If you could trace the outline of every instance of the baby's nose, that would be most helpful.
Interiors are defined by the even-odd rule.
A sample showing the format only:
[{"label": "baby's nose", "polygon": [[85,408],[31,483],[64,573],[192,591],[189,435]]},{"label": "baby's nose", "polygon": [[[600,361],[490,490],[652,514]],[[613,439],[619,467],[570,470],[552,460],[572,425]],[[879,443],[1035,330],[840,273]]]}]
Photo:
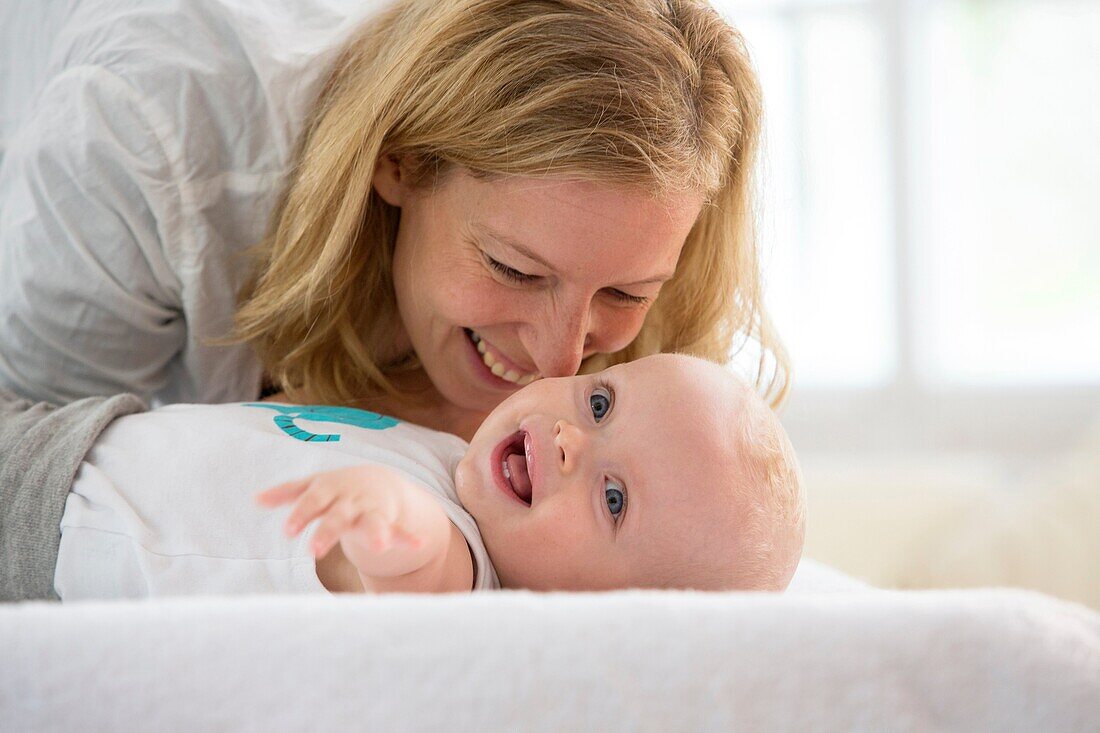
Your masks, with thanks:
[{"label": "baby's nose", "polygon": [[558,453],[559,465],[564,473],[569,473],[574,469],[579,458],[585,441],[585,436],[583,430],[563,419],[559,419],[554,425],[553,434],[553,441]]}]

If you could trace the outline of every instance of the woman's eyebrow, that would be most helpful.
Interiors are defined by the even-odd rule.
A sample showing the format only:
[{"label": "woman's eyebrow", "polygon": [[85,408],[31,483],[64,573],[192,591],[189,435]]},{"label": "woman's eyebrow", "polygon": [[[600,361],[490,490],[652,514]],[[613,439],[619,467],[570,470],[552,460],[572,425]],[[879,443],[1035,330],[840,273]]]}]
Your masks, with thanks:
[{"label": "woman's eyebrow", "polygon": [[[491,238],[518,252],[529,259],[538,263],[549,270],[556,272],[556,268],[531,249],[522,243],[493,229],[485,224],[475,223],[470,226],[477,234]],[[672,279],[674,272],[660,273],[649,278],[629,283],[622,283],[623,286],[643,285],[655,283],[662,283]]]}]

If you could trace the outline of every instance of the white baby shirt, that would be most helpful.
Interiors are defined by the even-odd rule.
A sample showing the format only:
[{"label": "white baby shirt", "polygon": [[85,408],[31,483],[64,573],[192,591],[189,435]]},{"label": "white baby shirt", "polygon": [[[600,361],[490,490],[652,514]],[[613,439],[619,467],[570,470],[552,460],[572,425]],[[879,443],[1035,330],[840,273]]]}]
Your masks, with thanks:
[{"label": "white baby shirt", "polygon": [[453,482],[454,469],[468,447],[460,438],[373,413],[344,407],[288,405],[268,402],[220,405],[174,405],[117,419],[100,437],[78,470],[64,509],[54,588],[63,601],[97,598],[126,598],[168,595],[326,592],[318,579],[309,546],[315,523],[295,539],[286,537],[282,526],[291,508],[264,509],[254,502],[255,493],[283,482],[320,472],[363,463],[381,463],[403,472],[438,498],[449,518],[465,536],[475,563],[474,591],[500,587],[475,522],[461,506]]}]

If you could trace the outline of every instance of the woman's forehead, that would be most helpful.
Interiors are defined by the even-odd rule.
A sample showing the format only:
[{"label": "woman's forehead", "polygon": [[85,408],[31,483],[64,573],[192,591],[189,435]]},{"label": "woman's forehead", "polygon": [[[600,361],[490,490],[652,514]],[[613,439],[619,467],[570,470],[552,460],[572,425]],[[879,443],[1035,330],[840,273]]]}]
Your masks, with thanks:
[{"label": "woman's forehead", "polygon": [[579,276],[614,270],[616,282],[639,282],[652,279],[665,279],[673,273],[681,248],[701,209],[701,198],[682,196],[674,200],[657,200],[644,193],[578,181],[557,181],[534,179],[514,179],[486,182],[468,180],[455,182],[462,190],[453,192],[453,203],[461,210],[460,218],[473,233],[560,271]]},{"label": "woman's forehead", "polygon": [[477,206],[496,222],[518,225],[531,220],[563,225],[574,223],[576,218],[558,219],[555,215],[566,212],[585,221],[590,217],[607,221],[611,226],[636,227],[645,224],[664,230],[677,231],[695,222],[703,203],[703,194],[692,191],[657,196],[640,189],[584,180],[526,177],[513,177],[481,181],[467,175],[451,179],[459,199]]}]

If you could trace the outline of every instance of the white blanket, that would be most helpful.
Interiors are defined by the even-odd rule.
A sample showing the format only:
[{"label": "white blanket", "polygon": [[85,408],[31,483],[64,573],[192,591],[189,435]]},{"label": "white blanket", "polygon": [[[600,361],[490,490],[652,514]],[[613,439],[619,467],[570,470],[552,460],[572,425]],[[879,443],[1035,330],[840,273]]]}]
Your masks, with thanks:
[{"label": "white blanket", "polygon": [[419,730],[908,730],[1087,731],[1100,727],[1100,614],[1031,592],[989,591],[720,594],[665,592],[536,595],[519,591],[447,596],[202,598],[63,606],[36,604],[0,607],[0,730],[238,730],[242,731]]}]

